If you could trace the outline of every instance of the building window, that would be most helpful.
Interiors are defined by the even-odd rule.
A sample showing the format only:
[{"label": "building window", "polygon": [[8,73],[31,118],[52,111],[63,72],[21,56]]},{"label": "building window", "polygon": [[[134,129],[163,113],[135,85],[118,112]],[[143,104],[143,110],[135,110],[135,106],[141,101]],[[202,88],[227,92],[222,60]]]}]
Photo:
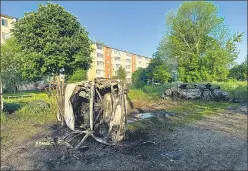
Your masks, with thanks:
[{"label": "building window", "polygon": [[126,62],[129,63],[132,61],[130,59],[126,59]]},{"label": "building window", "polygon": [[97,62],[97,66],[103,66],[103,62]]},{"label": "building window", "polygon": [[115,49],[114,50],[115,54],[121,55],[119,54],[121,54],[120,51],[119,51]]},{"label": "building window", "polygon": [[116,62],[117,61],[120,61],[120,57],[115,57]]},{"label": "building window", "polygon": [[9,38],[11,36],[9,35],[11,34],[2,32],[2,39],[4,40]]},{"label": "building window", "polygon": [[116,64],[116,65],[117,70],[120,66],[120,64]]},{"label": "building window", "polygon": [[127,64],[126,69],[130,69],[130,65],[128,65]]},{"label": "building window", "polygon": [[2,26],[8,26],[8,20],[4,19],[2,19]]},{"label": "building window", "polygon": [[103,48],[104,47],[100,44],[98,43],[96,44],[97,48],[97,49],[102,50]]},{"label": "building window", "polygon": [[101,70],[96,70],[96,74],[101,74]]},{"label": "building window", "polygon": [[97,53],[97,57],[99,58],[103,58],[103,54],[99,53]]}]

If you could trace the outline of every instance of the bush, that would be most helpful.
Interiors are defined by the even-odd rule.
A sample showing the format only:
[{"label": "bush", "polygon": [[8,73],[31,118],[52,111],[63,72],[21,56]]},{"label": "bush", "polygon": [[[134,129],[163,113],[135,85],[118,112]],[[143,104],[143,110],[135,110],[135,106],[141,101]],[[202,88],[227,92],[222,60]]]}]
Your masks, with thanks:
[{"label": "bush", "polygon": [[132,75],[132,86],[136,88],[140,88],[146,85],[145,81],[146,79],[145,69],[139,68],[139,69],[135,71]]},{"label": "bush", "polygon": [[78,69],[80,70],[76,70],[71,76],[68,76],[67,81],[68,82],[70,83],[79,82],[87,79],[87,71],[86,71],[82,69]]},{"label": "bush", "polygon": [[243,81],[247,80],[247,60],[244,61],[244,62],[239,65],[237,65],[230,69],[229,77],[230,77],[237,80],[243,80]]}]

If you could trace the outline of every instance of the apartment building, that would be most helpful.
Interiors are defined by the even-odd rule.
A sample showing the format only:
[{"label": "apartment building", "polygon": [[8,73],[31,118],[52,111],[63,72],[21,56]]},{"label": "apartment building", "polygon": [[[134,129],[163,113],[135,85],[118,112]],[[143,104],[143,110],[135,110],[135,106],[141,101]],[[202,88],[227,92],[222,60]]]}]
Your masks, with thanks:
[{"label": "apartment building", "polygon": [[126,70],[127,76],[127,81],[131,81],[131,77],[133,72],[137,70],[139,68],[146,68],[149,64],[151,60],[151,58],[150,58],[135,54],[125,51],[103,45],[99,43],[95,43],[91,46],[94,48],[94,52],[92,54],[92,65],[88,72],[88,80],[91,80],[95,78],[101,78],[99,77],[107,78],[111,78],[116,75],[119,68],[121,66]]},{"label": "apartment building", "polygon": [[13,23],[17,21],[17,19],[13,17],[2,14],[1,15],[1,44],[5,42],[5,40],[9,38],[11,33],[11,30],[13,26]]}]

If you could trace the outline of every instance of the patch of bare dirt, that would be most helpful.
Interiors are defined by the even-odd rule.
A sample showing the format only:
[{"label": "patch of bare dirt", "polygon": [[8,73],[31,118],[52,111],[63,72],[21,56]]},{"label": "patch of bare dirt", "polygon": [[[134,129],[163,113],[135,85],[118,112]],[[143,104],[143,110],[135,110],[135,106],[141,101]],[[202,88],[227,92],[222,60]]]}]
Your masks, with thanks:
[{"label": "patch of bare dirt", "polygon": [[[8,148],[2,149],[1,156],[1,166],[2,170],[9,170],[13,169],[20,170],[114,170],[149,170],[154,169],[159,170],[180,169],[233,170],[247,170],[247,115],[243,114],[237,110],[227,110],[216,115],[210,115],[198,121],[175,127],[169,123],[170,118],[164,117],[159,117],[156,119],[148,119],[147,121],[156,125],[156,127],[149,127],[149,129],[135,131],[129,133],[129,139],[116,146],[112,147],[101,144],[89,138],[83,146],[87,146],[76,151],[65,146],[53,147],[35,147],[35,142],[42,140],[47,136],[58,136],[68,132],[68,129],[61,130],[59,126],[50,127],[50,132],[45,134],[38,135],[17,145]],[[152,103],[147,105],[147,110],[151,110]],[[153,106],[155,110],[159,110],[159,106]],[[141,104],[140,108],[143,110],[145,110]]]}]

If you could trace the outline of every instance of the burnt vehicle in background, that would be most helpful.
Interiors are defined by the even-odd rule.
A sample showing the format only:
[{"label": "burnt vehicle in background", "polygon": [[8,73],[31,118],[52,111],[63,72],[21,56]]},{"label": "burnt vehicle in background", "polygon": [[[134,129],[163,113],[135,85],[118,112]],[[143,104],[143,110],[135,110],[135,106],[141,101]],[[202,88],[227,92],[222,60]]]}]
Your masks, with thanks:
[{"label": "burnt vehicle in background", "polygon": [[208,83],[209,84],[189,84],[183,83],[185,84],[181,84],[176,87],[169,88],[164,91],[163,96],[164,98],[168,97],[184,99],[201,99],[205,100],[222,101],[229,101],[230,99],[227,92],[221,90],[219,86],[214,86]]}]

